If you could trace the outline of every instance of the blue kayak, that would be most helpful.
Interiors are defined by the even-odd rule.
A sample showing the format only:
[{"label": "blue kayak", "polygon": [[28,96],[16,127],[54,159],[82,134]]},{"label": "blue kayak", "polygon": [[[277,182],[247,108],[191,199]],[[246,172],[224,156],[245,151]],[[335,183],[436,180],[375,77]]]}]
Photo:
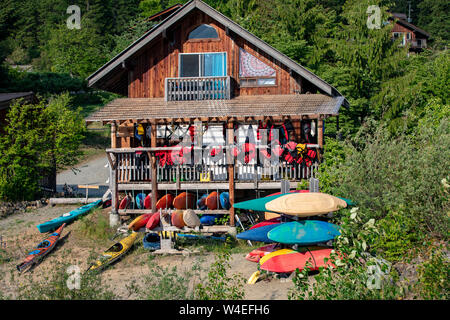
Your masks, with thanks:
[{"label": "blue kayak", "polygon": [[146,198],[146,194],[142,193],[139,193],[136,197],[136,202],[138,209],[144,209],[144,199]]},{"label": "blue kayak", "polygon": [[216,218],[220,218],[219,217],[218,215],[203,215],[200,219],[200,223],[203,225],[213,225],[215,222]]},{"label": "blue kayak", "polygon": [[272,241],[287,244],[312,245],[329,241],[340,235],[339,228],[338,226],[327,222],[316,220],[305,220],[303,221],[297,221],[275,225],[275,227],[268,234],[268,238]]},{"label": "blue kayak", "polygon": [[[269,239],[268,234],[271,230],[275,228],[280,226],[280,224],[272,224],[271,225],[267,225],[262,227],[257,228],[248,230],[241,233],[237,234],[237,239],[246,240],[256,241],[269,243],[276,242]],[[281,224],[282,226],[284,223]]]},{"label": "blue kayak", "polygon": [[101,204],[103,200],[98,200],[98,201],[91,203],[71,211],[62,215],[61,216],[41,224],[37,225],[38,230],[42,233],[48,232],[56,229],[64,223],[69,223],[73,221],[82,215],[89,212],[93,209]]},{"label": "blue kayak", "polygon": [[231,206],[229,198],[229,192],[222,192],[220,195],[220,204],[222,208],[223,209],[227,210],[230,209]]}]

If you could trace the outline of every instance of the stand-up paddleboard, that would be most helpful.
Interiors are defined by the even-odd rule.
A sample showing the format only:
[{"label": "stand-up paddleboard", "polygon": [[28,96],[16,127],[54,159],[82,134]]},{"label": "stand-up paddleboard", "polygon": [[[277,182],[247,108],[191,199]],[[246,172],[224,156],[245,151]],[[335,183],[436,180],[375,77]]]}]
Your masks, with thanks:
[{"label": "stand-up paddleboard", "polygon": [[192,210],[188,209],[183,212],[183,219],[185,224],[189,227],[194,228],[200,226],[201,224],[200,220],[196,213]]},{"label": "stand-up paddleboard", "polygon": [[273,229],[280,226],[280,224],[272,224],[274,225],[269,225],[254,229],[245,231],[236,235],[237,238],[243,240],[257,241],[264,242],[268,243],[275,242],[268,238],[268,233]]},{"label": "stand-up paddleboard", "polygon": [[218,217],[218,215],[203,215],[200,219],[201,224],[206,226],[215,224],[215,222]]},{"label": "stand-up paddleboard", "polygon": [[91,203],[71,211],[60,216],[56,218],[41,224],[37,225],[38,230],[42,233],[57,229],[59,227],[64,223],[68,224],[72,222],[81,216],[89,212],[93,209],[102,204],[102,200],[98,200],[98,201]]},{"label": "stand-up paddleboard", "polygon": [[222,209],[229,210],[231,206],[229,196],[229,192],[222,192],[219,197],[220,199],[220,204]]},{"label": "stand-up paddleboard", "polygon": [[279,224],[281,223],[281,218],[274,218],[272,219],[263,221],[254,225],[250,228],[250,230],[266,226],[268,225]]},{"label": "stand-up paddleboard", "polygon": [[207,208],[206,203],[206,199],[208,195],[209,194],[203,194],[197,201],[197,208],[200,210],[206,210]]},{"label": "stand-up paddleboard", "polygon": [[184,228],[185,224],[186,225],[183,219],[183,211],[179,210],[175,210],[171,215],[171,221],[172,225],[180,229]]},{"label": "stand-up paddleboard", "polygon": [[325,264],[324,259],[329,259],[332,249],[321,249],[317,250],[308,250],[304,252],[294,252],[277,255],[265,260],[268,256],[261,258],[260,263],[260,268],[267,271],[271,272],[284,273],[289,273],[294,271],[297,269],[302,270],[306,268],[307,261],[312,265],[308,267],[311,270],[317,270],[321,267],[330,266],[334,267],[334,265],[328,260]]},{"label": "stand-up paddleboard", "polygon": [[174,208],[181,210],[189,209],[193,209],[194,207],[195,198],[194,194],[185,192],[182,193],[181,193],[173,200],[173,204]]},{"label": "stand-up paddleboard", "polygon": [[147,222],[145,228],[151,230],[159,226],[160,222],[160,213],[158,212],[154,213],[153,213],[149,220]]},{"label": "stand-up paddleboard", "polygon": [[137,231],[142,228],[145,227],[148,221],[151,217],[154,214],[152,213],[147,213],[149,214],[144,214],[139,216],[132,221],[128,226],[128,229],[135,231]]},{"label": "stand-up paddleboard", "polygon": [[152,205],[152,194],[150,193],[145,197],[144,202],[144,208],[147,209],[151,209]]},{"label": "stand-up paddleboard", "polygon": [[119,209],[124,210],[122,209],[127,209],[131,202],[129,196],[126,196],[126,197],[122,199],[119,205]]},{"label": "stand-up paddleboard", "polygon": [[277,250],[278,244],[274,243],[276,244],[270,244],[253,250],[246,255],[246,260],[253,262],[259,262],[261,258],[268,254]]},{"label": "stand-up paddleboard", "polygon": [[327,222],[315,220],[305,220],[303,221],[297,221],[276,225],[268,234],[268,238],[272,241],[287,244],[291,244],[308,245],[326,242],[340,235],[339,227],[333,224]]},{"label": "stand-up paddleboard", "polygon": [[323,193],[288,193],[290,194],[285,194],[266,203],[265,204],[265,208],[269,211],[303,217],[318,215],[336,211],[347,206],[345,201],[331,195]]},{"label": "stand-up paddleboard", "polygon": [[146,194],[142,193],[138,193],[140,194],[136,195],[136,204],[139,210],[140,209],[144,209],[144,201],[146,197]]},{"label": "stand-up paddleboard", "polygon": [[173,206],[174,196],[171,194],[166,194],[166,195],[160,198],[156,204],[156,208],[157,210],[161,209],[165,209],[172,208]]},{"label": "stand-up paddleboard", "polygon": [[218,194],[215,190],[214,192],[210,193],[206,199],[206,205],[209,210],[214,210],[218,209],[218,205],[219,200],[218,198]]}]

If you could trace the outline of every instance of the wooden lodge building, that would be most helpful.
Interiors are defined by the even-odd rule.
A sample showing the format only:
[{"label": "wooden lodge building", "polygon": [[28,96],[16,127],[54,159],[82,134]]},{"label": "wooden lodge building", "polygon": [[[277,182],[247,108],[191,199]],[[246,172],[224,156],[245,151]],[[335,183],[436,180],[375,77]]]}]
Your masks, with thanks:
[{"label": "wooden lodge building", "polygon": [[[88,123],[97,121],[111,125],[111,148],[106,150],[110,167],[112,199],[112,214],[117,213],[123,218],[147,212],[133,207],[121,211],[118,205],[126,193],[134,197],[138,193],[152,194],[152,212],[156,212],[156,200],[167,193],[178,194],[188,191],[196,196],[214,191],[229,192],[231,205],[237,200],[259,197],[259,192],[275,192],[280,190],[282,180],[289,180],[291,188],[296,188],[300,181],[314,176],[318,168],[323,143],[324,123],[328,117],[338,116],[341,105],[347,106],[348,102],[337,90],[314,74],[272,47],[200,0],[193,0],[176,8],[162,21],[110,61],[88,77],[88,86],[127,96],[115,100],[86,119]],[[266,167],[259,165],[261,155],[257,150],[267,150],[273,129],[280,129],[278,137],[282,148],[289,142],[300,144],[300,148],[282,149],[279,161]],[[192,147],[181,156],[192,159],[195,152],[201,152],[195,163],[171,162],[164,157],[173,152],[179,155],[180,147],[174,147],[180,140],[178,133],[189,138],[183,140],[183,147]],[[208,146],[227,146],[223,157],[210,162]],[[230,214],[230,226],[236,225],[233,207],[229,210],[205,210],[197,213]],[[242,150],[241,162],[231,150]],[[189,139],[192,127],[198,134],[195,139]],[[267,129],[268,134],[261,138],[263,129]],[[231,149],[233,144],[242,149]]]},{"label": "wooden lodge building", "polygon": [[409,52],[414,53],[420,52],[427,48],[427,44],[430,37],[430,34],[424,30],[412,24],[405,14],[401,13],[391,13],[392,17],[391,20],[394,21],[394,26],[392,30],[392,36],[393,40],[400,39],[401,41],[401,46],[408,47]]}]

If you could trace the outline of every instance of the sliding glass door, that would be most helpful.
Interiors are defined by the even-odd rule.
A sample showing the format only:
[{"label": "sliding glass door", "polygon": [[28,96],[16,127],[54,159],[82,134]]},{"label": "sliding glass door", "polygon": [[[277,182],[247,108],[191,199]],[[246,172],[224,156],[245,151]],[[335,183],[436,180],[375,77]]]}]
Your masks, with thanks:
[{"label": "sliding glass door", "polygon": [[226,76],[227,69],[226,62],[226,55],[225,51],[220,53],[196,53],[180,54],[180,77],[207,77],[222,76]]}]

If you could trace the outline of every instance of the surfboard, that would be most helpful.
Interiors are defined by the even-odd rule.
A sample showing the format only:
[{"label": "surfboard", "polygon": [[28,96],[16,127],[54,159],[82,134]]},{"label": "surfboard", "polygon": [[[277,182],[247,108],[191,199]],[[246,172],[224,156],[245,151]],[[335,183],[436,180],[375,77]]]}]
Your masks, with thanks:
[{"label": "surfboard", "polygon": [[[329,259],[332,249],[320,249],[318,250],[314,250],[302,252],[297,252],[295,251],[291,253],[277,255],[264,260],[264,262],[262,258],[260,261],[260,269],[265,270],[270,272],[285,273],[289,273],[295,271],[297,268],[301,271],[306,268],[307,262],[311,263],[311,266],[307,267],[311,270],[317,270],[321,267],[330,266],[335,267],[330,261],[324,262],[325,257]],[[267,256],[263,257],[266,258]]]},{"label": "surfboard", "polygon": [[[268,234],[268,238],[272,241],[287,244],[291,244],[308,245],[326,242],[340,235],[339,227],[333,224],[327,222],[315,220],[306,220],[302,221],[297,221],[279,224],[280,225],[271,225],[275,226]],[[258,228],[257,230],[262,228]]]},{"label": "surfboard", "polygon": [[171,221],[172,225],[180,229],[184,228],[186,225],[183,219],[183,211],[179,210],[175,210],[172,214],[171,217]]},{"label": "surfboard", "polygon": [[218,194],[215,190],[214,192],[210,193],[206,199],[206,206],[207,206],[209,210],[214,210],[218,209],[218,205],[219,200],[218,198]]},{"label": "surfboard", "polygon": [[136,204],[139,210],[140,209],[144,209],[144,199],[146,198],[146,194],[142,193],[138,193],[140,194],[136,195]]},{"label": "surfboard", "polygon": [[328,194],[322,193],[288,193],[290,194],[285,194],[266,203],[265,208],[269,211],[303,217],[324,214],[336,211],[347,206],[347,203],[343,200]]},{"label": "surfboard", "polygon": [[220,199],[220,204],[222,209],[229,210],[231,206],[229,198],[229,192],[222,192],[219,197]]},{"label": "surfboard", "polygon": [[191,209],[194,207],[194,200],[195,202],[194,196],[192,193],[188,193],[184,192],[182,193],[180,193],[173,201],[173,205],[175,208],[180,210]]},{"label": "surfboard", "polygon": [[237,238],[243,240],[247,240],[265,242],[267,243],[276,242],[269,239],[267,234],[273,229],[280,226],[280,224],[272,224],[274,225],[269,225],[254,229],[245,231],[236,235]]},{"label": "surfboard", "polygon": [[157,203],[156,204],[156,208],[157,210],[161,209],[165,209],[172,208],[173,206],[174,196],[171,194],[166,194],[166,195],[159,199]]},{"label": "surfboard", "polygon": [[151,209],[152,205],[152,196],[150,192],[145,198],[144,201],[144,208],[147,209]]}]

